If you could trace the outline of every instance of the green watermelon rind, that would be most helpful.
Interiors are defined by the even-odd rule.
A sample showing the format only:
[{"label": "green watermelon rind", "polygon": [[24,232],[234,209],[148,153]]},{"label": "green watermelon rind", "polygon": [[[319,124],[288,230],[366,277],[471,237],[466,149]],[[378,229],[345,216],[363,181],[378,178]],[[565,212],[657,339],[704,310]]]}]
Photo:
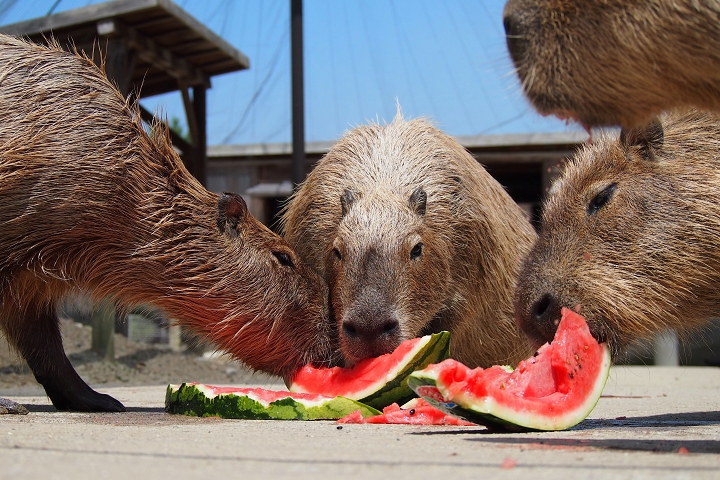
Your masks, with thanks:
[{"label": "green watermelon rind", "polygon": [[598,402],[609,376],[611,357],[609,348],[603,344],[603,355],[600,367],[600,374],[594,384],[591,392],[587,394],[586,401],[571,411],[564,412],[560,415],[550,416],[535,413],[518,411],[503,406],[490,397],[472,398],[468,395],[456,395],[451,402],[442,400],[442,392],[437,383],[437,373],[430,369],[414,372],[408,379],[408,384],[418,395],[437,408],[446,413],[495,430],[520,431],[530,431],[534,430],[549,431],[566,430],[580,423],[592,412]]},{"label": "green watermelon rind", "polygon": [[218,417],[230,419],[275,420],[333,420],[341,418],[355,411],[360,410],[363,417],[367,417],[380,414],[378,410],[351,399],[339,397],[317,401],[296,399],[289,396],[272,402],[266,405],[248,395],[239,395],[232,393],[213,395],[199,383],[194,385],[184,383],[180,385],[169,385],[166,390],[165,409],[168,413],[202,417]]},{"label": "green watermelon rind", "polygon": [[396,368],[386,374],[386,378],[391,377],[392,379],[386,382],[372,393],[359,399],[360,402],[375,408],[381,409],[395,403],[401,405],[418,396],[408,384],[408,377],[415,371],[425,368],[430,365],[449,358],[450,354],[450,332],[442,331],[422,338],[416,347],[407,356],[407,360],[398,364]]}]

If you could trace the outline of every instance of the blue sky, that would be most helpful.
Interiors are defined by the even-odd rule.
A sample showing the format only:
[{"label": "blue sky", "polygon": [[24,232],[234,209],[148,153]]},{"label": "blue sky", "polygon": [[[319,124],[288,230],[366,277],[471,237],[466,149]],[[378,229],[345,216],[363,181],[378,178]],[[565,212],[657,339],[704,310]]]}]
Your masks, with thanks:
[{"label": "blue sky", "polygon": [[[390,121],[399,102],[406,117],[426,116],[451,135],[538,132],[577,130],[578,126],[537,115],[522,96],[506,51],[502,23],[503,0],[304,0],[305,104],[306,141],[334,140],[351,127],[371,120]],[[289,142],[291,137],[289,0],[176,0],[177,4],[247,55],[252,63],[249,70],[214,77],[208,95],[208,140],[210,144]],[[0,0],[0,23],[5,24],[45,15],[54,7],[54,13],[100,2],[86,0]],[[179,93],[147,98],[142,103],[152,111],[161,108],[170,116],[184,117]]]}]

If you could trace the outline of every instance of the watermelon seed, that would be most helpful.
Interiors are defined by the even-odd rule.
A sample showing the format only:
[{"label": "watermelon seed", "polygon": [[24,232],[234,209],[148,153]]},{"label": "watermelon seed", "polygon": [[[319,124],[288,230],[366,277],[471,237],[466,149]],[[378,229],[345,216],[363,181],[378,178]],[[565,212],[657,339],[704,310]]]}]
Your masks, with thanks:
[{"label": "watermelon seed", "polygon": [[338,429],[336,430],[342,430],[343,428],[343,426],[342,425],[338,425],[336,428]]},{"label": "watermelon seed", "polygon": [[415,409],[410,409],[409,411],[409,415],[411,415],[411,416],[415,414]]},{"label": "watermelon seed", "polygon": [[574,379],[574,375],[571,371],[571,373],[569,373],[569,377],[572,379]]},{"label": "watermelon seed", "polygon": [[579,357],[578,354],[575,354],[574,357],[576,361],[579,361]]}]

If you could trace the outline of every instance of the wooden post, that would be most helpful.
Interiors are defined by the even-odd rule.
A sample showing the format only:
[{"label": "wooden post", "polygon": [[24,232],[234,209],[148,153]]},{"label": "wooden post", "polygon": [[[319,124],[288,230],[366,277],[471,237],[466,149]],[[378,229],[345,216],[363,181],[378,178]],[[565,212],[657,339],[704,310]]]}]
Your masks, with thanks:
[{"label": "wooden post", "polygon": [[115,318],[115,305],[110,299],[106,298],[96,304],[93,310],[91,324],[92,322],[92,350],[99,354],[105,360],[114,361],[115,357],[114,348]]},{"label": "wooden post", "polygon": [[194,140],[194,144],[196,165],[194,174],[197,180],[206,187],[207,185],[207,111],[206,90],[205,86],[193,86],[192,115],[195,119],[196,124],[197,136]]},{"label": "wooden post", "polygon": [[291,58],[292,104],[292,181],[295,187],[305,179],[305,150],[304,127],[304,100],[303,45],[303,25],[302,0],[291,0]]},{"label": "wooden post", "polygon": [[655,336],[653,344],[653,359],[655,365],[668,366],[679,366],[679,343],[677,335],[674,330],[669,330]]},{"label": "wooden post", "polygon": [[178,352],[182,351],[182,329],[178,324],[172,323],[168,328],[169,343],[170,349],[174,352]]}]

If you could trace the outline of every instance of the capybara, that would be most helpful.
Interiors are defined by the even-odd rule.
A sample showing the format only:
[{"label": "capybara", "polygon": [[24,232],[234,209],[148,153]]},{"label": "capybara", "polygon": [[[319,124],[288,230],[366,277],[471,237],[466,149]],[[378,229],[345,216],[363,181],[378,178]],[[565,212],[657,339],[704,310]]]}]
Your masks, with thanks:
[{"label": "capybara", "polygon": [[626,130],[619,135],[605,134],[580,150],[569,162],[545,202],[538,241],[523,264],[515,298],[516,318],[523,331],[538,345],[553,338],[562,305],[571,308],[586,316],[592,333],[598,340],[608,342],[616,354],[633,341],[667,329],[690,332],[720,313],[720,169],[720,117],[691,109],[672,112],[642,127]]},{"label": "capybara", "polygon": [[318,163],[287,204],[280,222],[286,239],[299,255],[326,279],[330,287],[330,308],[337,330],[344,363],[349,366],[364,358],[391,352],[402,340],[443,330],[451,331],[451,355],[469,365],[487,366],[499,362],[513,364],[532,350],[513,322],[512,295],[520,263],[537,236],[521,209],[475,159],[458,143],[423,119],[405,121],[399,113],[388,125],[373,124],[356,127],[344,135]]},{"label": "capybara", "polygon": [[123,411],[123,406],[113,398],[95,392],[80,379],[64,353],[56,312],[56,301],[74,289],[89,291],[97,298],[109,297],[122,305],[150,303],[162,309],[179,322],[253,368],[285,376],[307,362],[324,362],[330,355],[326,284],[286,243],[250,215],[242,198],[232,193],[219,196],[208,191],[190,175],[171,146],[165,126],[152,125],[152,135],[146,134],[136,105],[128,102],[89,58],[62,51],[57,45],[48,48],[0,35],[0,319],[0,328],[11,345],[21,354],[55,406],[61,410],[98,411]]},{"label": "capybara", "polygon": [[539,112],[577,120],[587,127],[618,124],[628,127],[640,126],[667,109],[683,106],[693,106],[705,109],[720,110],[720,3],[716,0],[646,0],[638,1],[616,0],[508,0],[504,12],[504,23],[507,36],[507,45],[526,95]]}]

